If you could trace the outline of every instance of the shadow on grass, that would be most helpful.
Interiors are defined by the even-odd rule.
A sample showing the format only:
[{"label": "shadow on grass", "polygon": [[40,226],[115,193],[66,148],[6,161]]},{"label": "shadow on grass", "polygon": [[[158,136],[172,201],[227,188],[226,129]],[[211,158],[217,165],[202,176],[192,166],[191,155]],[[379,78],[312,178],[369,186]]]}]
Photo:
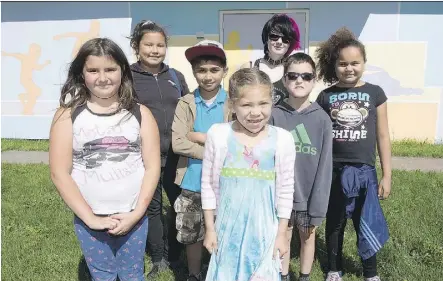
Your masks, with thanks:
[{"label": "shadow on grass", "polygon": [[82,256],[79,262],[78,269],[78,281],[90,281],[91,279],[91,278],[88,267],[87,266],[86,261],[83,255]]}]

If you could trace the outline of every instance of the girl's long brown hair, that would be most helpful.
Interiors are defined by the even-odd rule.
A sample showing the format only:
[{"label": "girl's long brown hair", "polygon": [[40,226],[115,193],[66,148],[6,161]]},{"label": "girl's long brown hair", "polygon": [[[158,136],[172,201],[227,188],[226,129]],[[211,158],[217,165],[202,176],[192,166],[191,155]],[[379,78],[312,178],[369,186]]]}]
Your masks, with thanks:
[{"label": "girl's long brown hair", "polygon": [[85,84],[83,73],[83,69],[88,56],[107,56],[111,58],[120,66],[122,74],[121,81],[121,85],[118,91],[118,99],[119,105],[118,110],[125,109],[130,111],[136,103],[135,95],[136,96],[133,86],[133,78],[129,63],[123,51],[116,43],[109,39],[105,38],[95,38],[89,40],[83,44],[75,58],[70,65],[66,81],[63,86],[61,92],[61,96],[59,102],[61,107],[66,109],[70,108],[72,113],[77,107],[85,104],[90,99],[91,95]]}]

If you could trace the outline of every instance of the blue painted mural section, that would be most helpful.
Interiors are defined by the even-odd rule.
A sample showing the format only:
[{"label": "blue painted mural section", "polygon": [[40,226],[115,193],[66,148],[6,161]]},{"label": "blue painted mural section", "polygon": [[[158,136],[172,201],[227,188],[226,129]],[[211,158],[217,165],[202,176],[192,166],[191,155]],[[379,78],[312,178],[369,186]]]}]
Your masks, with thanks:
[{"label": "blue painted mural section", "polygon": [[419,1],[415,2],[401,2],[400,11],[401,14],[429,14],[427,15],[434,14],[443,14],[443,2],[434,2]]},{"label": "blue painted mural section", "polygon": [[399,28],[399,40],[410,41],[416,41],[427,42],[427,55],[425,73],[425,87],[441,87],[439,115],[437,122],[436,143],[443,143],[443,81],[441,71],[441,67],[443,64],[443,56],[441,51],[443,44],[443,2],[402,2],[400,11],[401,13]]},{"label": "blue painted mural section", "polygon": [[[443,44],[443,2],[427,2],[423,3],[403,2],[401,5],[401,13],[399,28],[399,41],[427,42],[427,54],[425,80],[425,87],[443,87],[443,81],[441,71],[441,67],[443,64],[443,56],[441,51]],[[414,15],[411,11],[415,11]]]},{"label": "blue painted mural section", "polygon": [[133,27],[138,22],[144,19],[149,19],[157,22],[166,27],[169,35],[193,35],[197,32],[201,31],[207,34],[219,34],[219,10],[226,10],[253,9],[282,9],[286,8],[286,2],[274,2],[1,2],[1,22],[8,22],[40,21],[113,18],[125,18],[132,17]]},{"label": "blue painted mural section", "polygon": [[2,138],[27,139],[49,139],[50,127],[51,122],[53,118],[52,116],[1,116],[1,120],[2,124],[1,129],[1,134]]},{"label": "blue painted mural section", "polygon": [[[440,97],[441,99],[437,124],[436,143],[443,143],[443,81],[441,71],[441,65],[443,65],[443,56],[441,50],[443,43],[443,2],[402,2],[401,5],[400,37],[401,40],[420,41],[427,41],[427,55],[425,79],[425,85],[429,87],[442,87]],[[416,16],[407,17],[403,16],[408,14],[427,15],[427,17],[420,17]]]},{"label": "blue painted mural section", "polygon": [[[124,2],[1,2],[1,22],[47,21],[112,18],[132,18],[132,27],[141,20],[148,19],[155,21],[166,27],[168,35],[195,35],[198,31],[207,34],[219,34],[219,10],[246,10],[257,9],[266,10],[292,8],[309,9],[309,42],[316,42],[325,40],[340,27],[347,26],[364,41],[394,41],[427,42],[427,54],[425,78],[425,87],[443,87],[443,81],[440,69],[443,64],[443,56],[441,50],[443,43],[443,2],[307,2],[193,2]],[[17,118],[13,120],[7,118],[15,118],[2,116],[2,131],[7,130],[7,126],[25,126],[30,130],[36,130],[43,127],[39,124],[47,123],[46,117],[20,118],[23,124],[17,124]],[[398,81],[379,76],[388,74],[382,71],[369,79],[390,81],[391,93],[414,94],[418,89],[405,89],[411,92],[400,91],[397,87]],[[440,125],[437,129],[437,135],[443,138],[443,103],[442,101],[439,116]],[[46,138],[48,132],[34,132],[41,138]],[[400,10],[400,17],[396,16]],[[383,31],[378,27],[383,26]],[[443,101],[443,89],[441,97]]]},{"label": "blue painted mural section", "polygon": [[273,9],[284,9],[286,6],[286,2],[147,2],[131,2],[131,13],[133,26],[143,19],[149,19],[160,23],[166,27],[169,35],[194,35],[198,32],[203,32],[206,34],[219,34],[219,10],[262,9],[266,10]]},{"label": "blue painted mural section", "polygon": [[[291,2],[288,4],[289,8],[308,8],[310,21],[309,38],[310,41],[322,41],[326,39],[338,29],[341,27],[345,26],[352,30],[356,35],[360,35],[367,21],[370,14],[396,14],[398,10],[398,2],[300,2]],[[386,30],[383,30],[383,33],[388,34],[392,33],[392,29],[397,28],[394,26],[386,26]]]},{"label": "blue painted mural section", "polygon": [[1,2],[1,22],[14,22],[37,21],[75,20],[84,19],[119,18],[128,18],[130,13],[129,10],[129,2]]}]

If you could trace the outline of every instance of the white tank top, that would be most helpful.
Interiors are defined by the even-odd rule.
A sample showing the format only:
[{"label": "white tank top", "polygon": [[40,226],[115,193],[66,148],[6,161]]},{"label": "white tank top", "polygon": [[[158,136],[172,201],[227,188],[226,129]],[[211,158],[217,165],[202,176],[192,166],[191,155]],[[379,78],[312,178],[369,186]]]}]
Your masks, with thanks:
[{"label": "white tank top", "polygon": [[78,186],[82,195],[95,214],[106,215],[130,211],[135,208],[139,195],[144,174],[144,167],[141,154],[140,130],[141,118],[139,105],[135,105],[132,114],[125,110],[116,113],[106,114],[94,113],[85,105],[76,109],[72,114],[73,128],[73,169],[71,175]]}]

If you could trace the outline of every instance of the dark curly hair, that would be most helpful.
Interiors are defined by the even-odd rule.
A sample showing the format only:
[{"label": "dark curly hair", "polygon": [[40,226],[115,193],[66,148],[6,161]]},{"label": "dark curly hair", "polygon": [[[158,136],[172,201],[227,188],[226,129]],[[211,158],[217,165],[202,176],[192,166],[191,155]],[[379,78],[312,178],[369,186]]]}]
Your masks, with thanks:
[{"label": "dark curly hair", "polygon": [[363,57],[365,63],[366,61],[366,53],[364,45],[360,42],[350,30],[345,27],[342,27],[335,32],[327,41],[322,42],[318,48],[315,53],[315,57],[318,61],[317,65],[319,70],[318,79],[323,81],[328,84],[333,84],[339,81],[338,80],[335,69],[336,65],[336,62],[339,57],[340,51],[343,49],[351,46],[359,48]]},{"label": "dark curly hair", "polygon": [[135,26],[133,31],[130,37],[129,36],[130,41],[130,45],[136,54],[137,56],[139,52],[139,45],[142,38],[146,33],[152,32],[156,33],[160,33],[164,36],[167,47],[168,42],[168,38],[164,28],[152,21],[148,20],[143,20],[140,22]]}]

